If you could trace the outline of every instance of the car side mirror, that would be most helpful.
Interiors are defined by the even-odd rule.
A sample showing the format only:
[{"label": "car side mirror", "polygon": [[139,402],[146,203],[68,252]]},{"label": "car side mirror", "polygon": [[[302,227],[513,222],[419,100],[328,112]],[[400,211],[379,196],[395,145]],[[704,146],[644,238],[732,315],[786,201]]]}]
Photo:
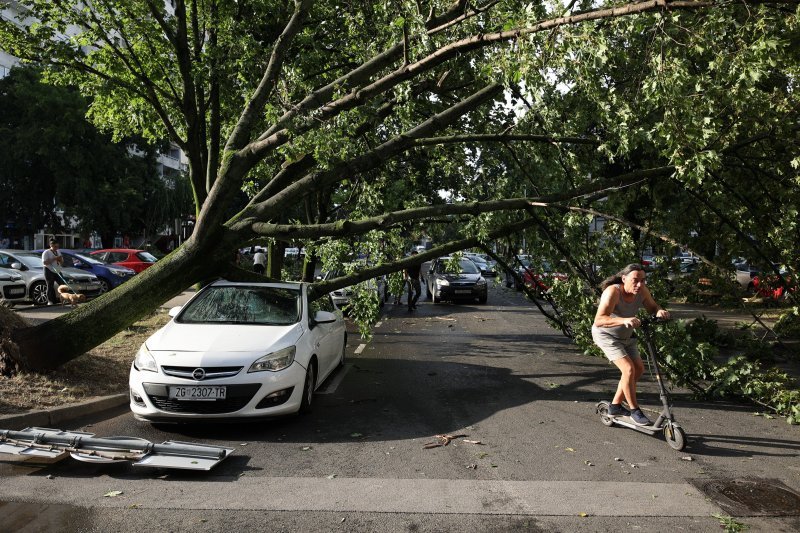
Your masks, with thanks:
[{"label": "car side mirror", "polygon": [[324,310],[320,310],[315,313],[313,319],[316,324],[334,323],[337,319],[337,316],[333,313]]},{"label": "car side mirror", "polygon": [[22,264],[18,262],[15,262],[11,264],[11,268],[17,270],[23,270],[23,266]]},{"label": "car side mirror", "polygon": [[169,316],[173,318],[177,316],[181,310],[183,306],[176,306],[171,308],[168,312]]},{"label": "car side mirror", "polygon": [[318,281],[319,281],[323,280],[323,276],[321,275],[317,275],[316,277],[315,275],[315,280]]}]

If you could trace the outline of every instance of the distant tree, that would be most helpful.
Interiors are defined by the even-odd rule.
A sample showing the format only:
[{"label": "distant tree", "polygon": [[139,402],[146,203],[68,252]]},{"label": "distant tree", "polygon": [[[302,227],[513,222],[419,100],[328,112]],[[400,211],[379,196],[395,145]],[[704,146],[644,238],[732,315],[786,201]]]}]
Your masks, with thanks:
[{"label": "distant tree", "polygon": [[[10,75],[0,81],[0,110],[3,130],[0,136],[0,192],[0,205],[6,221],[13,221],[28,234],[45,227],[52,232],[63,231],[63,220],[77,219],[79,232],[98,231],[106,241],[118,231],[131,234],[152,233],[182,214],[191,212],[191,197],[182,175],[163,180],[155,165],[159,147],[140,138],[127,138],[115,143],[110,135],[101,132],[85,118],[91,102],[76,89],[42,83],[39,69],[21,67],[12,69]],[[131,146],[137,146],[137,155],[130,151]],[[63,212],[63,219],[55,214]]]}]

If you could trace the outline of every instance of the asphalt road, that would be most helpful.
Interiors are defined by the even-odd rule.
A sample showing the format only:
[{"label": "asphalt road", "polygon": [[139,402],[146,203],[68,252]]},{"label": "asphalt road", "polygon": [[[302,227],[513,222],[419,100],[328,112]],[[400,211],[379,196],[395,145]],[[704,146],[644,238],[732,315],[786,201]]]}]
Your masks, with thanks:
[{"label": "asphalt road", "polygon": [[[800,432],[781,420],[755,416],[753,407],[726,403],[695,403],[685,391],[675,391],[675,414],[691,438],[684,452],[673,451],[662,439],[602,425],[593,408],[598,399],[609,399],[619,375],[607,362],[581,355],[567,339],[548,327],[540,313],[517,292],[494,287],[487,305],[421,303],[416,313],[390,303],[370,342],[364,342],[351,330],[347,365],[325,384],[310,415],[244,424],[154,425],[135,421],[126,408],[95,418],[76,421],[74,427],[101,436],[124,435],[142,437],[157,443],[168,440],[201,442],[235,448],[235,453],[209,473],[136,469],[126,463],[110,465],[87,464],[68,459],[49,466],[18,459],[0,460],[0,515],[13,518],[0,524],[0,530],[130,531],[136,529],[184,530],[347,531],[617,531],[621,529],[710,531],[720,527],[719,516],[733,515],[753,531],[797,531],[800,527],[800,461]],[[758,491],[734,501],[717,496],[712,489],[728,493],[745,479],[756,480]],[[640,386],[642,403],[653,408],[658,404],[657,387],[649,380]],[[423,448],[439,434],[462,435],[480,445],[455,438],[447,447]],[[122,491],[117,497],[103,497],[111,491]]]}]

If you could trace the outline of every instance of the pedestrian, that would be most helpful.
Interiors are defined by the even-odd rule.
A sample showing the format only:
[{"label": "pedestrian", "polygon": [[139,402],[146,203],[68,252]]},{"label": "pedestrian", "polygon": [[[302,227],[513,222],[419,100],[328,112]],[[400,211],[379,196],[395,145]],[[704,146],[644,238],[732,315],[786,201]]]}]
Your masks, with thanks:
[{"label": "pedestrian", "polygon": [[49,238],[49,245],[51,246],[42,253],[42,263],[44,267],[44,272],[47,289],[47,293],[48,305],[55,305],[58,303],[54,284],[61,284],[57,282],[61,277],[57,270],[63,263],[63,256],[60,254],[58,241],[54,238]]},{"label": "pedestrian", "polygon": [[267,258],[265,253],[260,249],[257,250],[253,257],[253,271],[259,274],[264,274],[266,269],[267,262]]},{"label": "pedestrian", "polygon": [[[653,425],[640,409],[636,395],[637,383],[644,371],[644,366],[638,350],[637,341],[633,331],[641,325],[641,321],[636,316],[641,307],[661,318],[669,318],[670,314],[656,303],[646,285],[646,274],[641,264],[629,264],[619,272],[603,281],[601,286],[603,290],[592,328],[592,338],[608,359],[618,367],[621,373],[619,384],[608,411],[609,417],[630,416],[634,423],[641,426]],[[623,399],[627,401],[629,410],[621,405]]]},{"label": "pedestrian", "polygon": [[[406,267],[404,274],[405,280],[409,283],[408,296],[408,310],[411,311],[416,309],[416,305],[421,293],[421,285],[420,281],[421,273],[421,264],[417,264]],[[411,257],[418,255],[418,252],[415,250],[411,252]]]}]

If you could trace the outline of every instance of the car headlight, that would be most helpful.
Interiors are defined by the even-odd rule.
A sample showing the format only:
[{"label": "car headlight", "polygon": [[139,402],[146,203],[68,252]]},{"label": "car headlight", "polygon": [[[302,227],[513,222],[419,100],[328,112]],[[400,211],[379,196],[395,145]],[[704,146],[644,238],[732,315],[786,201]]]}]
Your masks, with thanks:
[{"label": "car headlight", "polygon": [[450,282],[446,279],[437,278],[436,281],[436,285],[440,287],[445,286],[449,286]]},{"label": "car headlight", "polygon": [[487,283],[485,279],[481,278],[476,282],[476,286],[485,286]]},{"label": "car headlight", "polygon": [[140,371],[145,371],[158,372],[157,364],[153,356],[147,348],[145,344],[142,344],[135,357],[134,362],[134,367]]},{"label": "car headlight", "polygon": [[109,271],[113,274],[117,276],[123,277],[129,274],[130,271],[126,270],[119,269],[113,268],[109,268]]},{"label": "car headlight", "polygon": [[272,371],[274,372],[282,370],[290,366],[294,361],[296,350],[296,346],[291,346],[266,355],[253,362],[247,373],[266,371]]}]

